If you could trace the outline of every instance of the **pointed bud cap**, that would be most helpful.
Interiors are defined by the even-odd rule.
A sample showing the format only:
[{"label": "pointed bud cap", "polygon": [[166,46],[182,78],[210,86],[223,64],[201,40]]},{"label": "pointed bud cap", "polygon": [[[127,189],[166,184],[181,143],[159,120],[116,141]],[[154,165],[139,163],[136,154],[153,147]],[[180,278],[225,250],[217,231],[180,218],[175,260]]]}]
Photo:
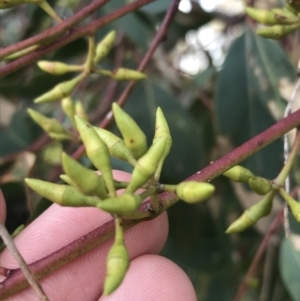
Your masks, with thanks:
[{"label": "pointed bud cap", "polygon": [[248,183],[252,190],[259,195],[264,195],[268,193],[272,188],[271,182],[264,178],[256,176],[249,179]]},{"label": "pointed bud cap", "polygon": [[50,137],[57,140],[72,140],[74,139],[74,135],[65,129],[57,120],[53,118],[49,118],[40,113],[36,111],[31,109],[27,109],[27,111],[32,119],[47,132]]},{"label": "pointed bud cap", "polygon": [[109,251],[106,263],[106,276],[104,286],[104,295],[109,295],[115,291],[119,287],[123,280],[129,267],[129,255],[127,250],[124,244],[115,243]]},{"label": "pointed bud cap", "polygon": [[130,151],[126,146],[123,140],[117,136],[110,132],[104,129],[96,127],[94,127],[97,133],[103,141],[104,141],[108,148],[111,156],[119,159],[129,163],[134,166],[136,162]]},{"label": "pointed bud cap", "polygon": [[272,208],[272,203],[275,193],[274,191],[270,191],[262,200],[245,211],[242,215],[242,216],[232,223],[226,231],[227,234],[236,233],[240,232],[255,224],[258,220],[265,216],[267,216],[270,212]]},{"label": "pointed bud cap", "polygon": [[168,155],[172,145],[172,139],[169,128],[168,124],[162,111],[160,107],[158,107],[156,113],[156,114],[155,135],[153,140],[153,144],[155,144],[158,140],[162,139],[165,140],[165,148],[164,153],[160,161],[157,169],[155,173],[155,179],[159,181],[159,179],[164,161],[167,156]]},{"label": "pointed bud cap", "polygon": [[71,157],[66,154],[63,151],[62,156],[62,162],[63,168],[65,172],[70,178],[73,184],[79,191],[86,195],[95,196],[99,197],[101,199],[106,199],[108,196],[103,178],[95,173],[95,172],[85,167]]},{"label": "pointed bud cap", "polygon": [[250,17],[257,22],[261,24],[270,25],[274,25],[278,23],[278,22],[273,12],[269,10],[266,10],[258,9],[250,7],[246,7],[245,10],[246,14]]},{"label": "pointed bud cap", "polygon": [[70,186],[57,184],[52,183],[36,179],[32,179],[26,178],[25,181],[28,186],[33,190],[43,197],[62,206],[82,207],[85,206],[96,206],[99,201],[99,199],[86,196],[77,191],[76,189]]},{"label": "pointed bud cap", "polygon": [[285,190],[281,188],[280,190],[280,194],[288,204],[293,215],[296,220],[296,221],[300,223],[300,203],[298,202],[287,193],[286,192]]},{"label": "pointed bud cap", "polygon": [[250,178],[255,176],[254,175],[250,170],[249,170],[239,165],[238,165],[236,166],[235,166],[223,173],[223,175],[227,177],[233,181],[239,182],[243,182],[247,183]]},{"label": "pointed bud cap", "polygon": [[207,199],[211,197],[215,190],[214,186],[210,184],[205,182],[187,181],[188,182],[183,182],[176,186],[176,193],[180,199],[186,202],[191,204],[199,202]]},{"label": "pointed bud cap", "polygon": [[75,114],[82,119],[88,121],[89,119],[84,107],[81,101],[79,100],[78,99],[75,103]]},{"label": "pointed bud cap", "polygon": [[147,145],[146,136],[140,128],[136,123],[117,103],[113,103],[113,112],[115,120],[120,131],[123,137],[125,144],[132,154],[136,159],[140,158],[142,155],[146,153],[147,149]]},{"label": "pointed bud cap", "polygon": [[107,146],[99,136],[92,126],[86,121],[82,119],[77,116],[75,116],[76,125],[81,138],[85,146],[87,155],[96,168],[100,171],[106,184],[106,186],[109,192],[110,196],[114,196],[115,192],[114,182],[113,178],[111,165],[109,151]]},{"label": "pointed bud cap", "polygon": [[73,79],[68,81],[63,82],[55,86],[54,88],[40,96],[33,101],[36,103],[42,103],[55,101],[68,97],[76,87],[84,78],[86,76],[84,73]]},{"label": "pointed bud cap", "polygon": [[67,115],[74,125],[75,125],[75,121],[74,117],[75,113],[75,108],[74,103],[71,97],[65,97],[67,98],[63,98],[61,104],[63,110],[66,115]]},{"label": "pointed bud cap", "polygon": [[123,194],[117,197],[107,199],[98,203],[97,206],[98,208],[110,213],[120,215],[129,214],[133,212],[140,206],[142,202],[142,198],[139,196],[135,194],[129,193],[123,193]]},{"label": "pointed bud cap", "polygon": [[111,31],[97,44],[96,49],[96,54],[94,60],[95,65],[105,57],[107,56],[113,46],[114,42],[116,38],[116,31],[114,30],[112,31]]},{"label": "pointed bud cap", "polygon": [[140,80],[147,78],[147,75],[141,72],[135,70],[123,68],[119,68],[115,73],[112,73],[111,77],[117,80],[131,80],[135,81]]},{"label": "pointed bud cap", "polygon": [[60,62],[42,61],[38,61],[37,66],[44,71],[53,75],[61,75],[70,72],[78,71],[82,71],[82,66],[74,66],[70,65]]},{"label": "pointed bud cap", "polygon": [[293,32],[299,28],[300,27],[300,23],[296,24],[290,25],[276,25],[269,27],[262,28],[258,29],[256,33],[261,36],[265,38],[274,39],[280,39],[288,34]]},{"label": "pointed bud cap", "polygon": [[158,167],[161,158],[164,152],[165,146],[165,140],[160,140],[151,146],[145,155],[140,158],[134,168],[131,179],[126,190],[128,192],[134,192],[148,181],[155,173]]}]

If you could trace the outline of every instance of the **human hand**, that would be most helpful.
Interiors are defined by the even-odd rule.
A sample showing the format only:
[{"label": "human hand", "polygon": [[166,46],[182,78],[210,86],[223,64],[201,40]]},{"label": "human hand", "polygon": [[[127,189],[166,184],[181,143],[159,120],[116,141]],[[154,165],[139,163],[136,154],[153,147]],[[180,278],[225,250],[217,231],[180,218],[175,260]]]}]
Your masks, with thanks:
[{"label": "human hand", "polygon": [[[107,254],[112,244],[112,239],[86,253],[40,280],[42,286],[51,301],[84,301],[95,300],[104,301],[141,300],[150,301],[161,300],[166,301],[183,300],[192,301],[197,300],[192,284],[186,274],[173,262],[161,256],[157,255],[161,250],[166,240],[168,231],[168,223],[167,214],[164,212],[154,220],[140,223],[126,231],[125,238],[125,243],[129,251],[131,260],[130,267],[121,286],[110,296],[102,295],[105,276],[105,263]],[[15,240],[17,246],[28,264],[44,257],[86,234],[92,230],[106,223],[112,219],[111,215],[96,208],[76,208],[62,207],[54,204],[29,225]],[[16,295],[6,300],[12,301],[37,301],[39,300],[32,288],[27,288]],[[0,254],[0,265],[9,268],[16,268],[17,264],[7,249]],[[114,171],[114,176],[118,181],[129,181],[130,174],[120,171]],[[0,220],[5,221],[5,206],[0,196]]]}]

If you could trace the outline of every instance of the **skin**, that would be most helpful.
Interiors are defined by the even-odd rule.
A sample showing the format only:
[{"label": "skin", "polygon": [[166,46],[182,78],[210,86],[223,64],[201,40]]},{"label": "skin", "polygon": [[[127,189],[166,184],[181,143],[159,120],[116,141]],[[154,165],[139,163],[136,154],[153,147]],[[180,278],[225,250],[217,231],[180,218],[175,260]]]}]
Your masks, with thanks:
[{"label": "skin", "polygon": [[[168,214],[164,213],[152,221],[142,223],[126,231],[125,242],[130,254],[131,260],[130,267],[124,280],[120,287],[111,296],[103,296],[102,292],[105,275],[105,259],[113,240],[110,240],[57,270],[41,280],[41,284],[50,300],[61,301],[80,301],[85,300],[90,301],[99,300],[103,301],[142,300],[150,301],[161,300],[168,301],[185,300],[192,301],[197,300],[192,284],[183,270],[170,260],[158,255],[166,241],[168,232]],[[73,208],[61,207],[54,204],[26,228],[15,240],[17,246],[27,262],[33,262],[60,248],[68,243],[112,219],[110,215],[94,208]],[[39,300],[31,288],[27,288],[15,296],[5,299],[10,301]],[[9,252],[5,249],[0,256],[0,266],[11,268],[18,267]],[[126,172],[114,171],[114,178],[123,181],[128,181],[131,177]],[[0,195],[0,220],[5,221],[5,208],[4,197]]]}]

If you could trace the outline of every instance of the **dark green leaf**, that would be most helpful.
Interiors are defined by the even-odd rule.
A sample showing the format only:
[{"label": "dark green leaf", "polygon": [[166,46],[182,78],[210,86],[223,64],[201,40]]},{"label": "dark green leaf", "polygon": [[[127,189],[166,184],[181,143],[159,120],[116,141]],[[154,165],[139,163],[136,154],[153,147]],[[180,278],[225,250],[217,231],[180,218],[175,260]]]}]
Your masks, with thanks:
[{"label": "dark green leaf", "polygon": [[27,148],[41,135],[42,131],[31,119],[28,115],[26,111],[19,111],[14,114],[11,123],[8,128],[4,128],[0,129],[0,156],[4,156],[12,153],[21,151]]},{"label": "dark green leaf", "polygon": [[[300,288],[299,284],[300,274],[300,237],[292,234],[292,237],[284,239],[281,245],[280,258],[280,269],[283,281],[290,295],[294,301],[298,301],[300,294]],[[298,244],[296,250],[294,243]]]}]

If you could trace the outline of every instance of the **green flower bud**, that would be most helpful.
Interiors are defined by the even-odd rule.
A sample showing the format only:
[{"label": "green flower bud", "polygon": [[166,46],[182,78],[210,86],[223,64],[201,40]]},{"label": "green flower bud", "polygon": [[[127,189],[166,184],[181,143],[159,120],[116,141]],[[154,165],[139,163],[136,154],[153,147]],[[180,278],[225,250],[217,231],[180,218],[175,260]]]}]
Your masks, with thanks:
[{"label": "green flower bud", "polygon": [[97,44],[96,49],[96,54],[94,60],[94,64],[96,64],[100,61],[105,57],[107,56],[113,46],[114,42],[116,38],[116,31],[114,30],[112,31],[111,31]]},{"label": "green flower bud", "polygon": [[141,80],[147,78],[147,75],[141,72],[134,70],[124,68],[120,68],[114,73],[113,73],[111,77],[117,80],[135,80],[133,81]]},{"label": "green flower bud", "polygon": [[287,193],[286,192],[285,190],[281,188],[279,191],[280,194],[288,204],[293,215],[296,220],[296,221],[300,223],[300,203],[298,202]]},{"label": "green flower bud", "polygon": [[120,196],[112,198],[107,199],[98,203],[97,206],[98,208],[110,213],[113,214],[121,215],[128,214],[133,212],[140,206],[142,202],[142,198],[140,196],[130,193],[125,193]]},{"label": "green flower bud", "polygon": [[149,180],[156,172],[157,168],[165,149],[165,140],[158,140],[157,143],[153,144],[149,149],[146,154],[141,157],[138,161],[134,168],[131,179],[126,190],[128,192],[134,192]]},{"label": "green flower bud", "polygon": [[111,156],[130,163],[133,167],[136,163],[136,161],[122,139],[110,132],[104,129],[96,127],[94,127],[94,128],[97,133],[107,146],[109,150]]},{"label": "green flower bud", "polygon": [[246,7],[245,10],[246,14],[254,20],[259,23],[267,25],[274,25],[278,23],[278,21],[275,16],[273,12],[269,10],[266,10],[258,9],[250,7]]},{"label": "green flower bud", "polygon": [[[16,59],[25,56],[25,55],[30,53],[39,48],[41,46],[38,44],[36,44],[19,51],[13,53],[4,57],[4,60],[7,61],[15,60]],[[0,61],[1,59],[1,53],[0,55]],[[1,10],[1,6],[0,8]]]},{"label": "green flower bud", "polygon": [[286,9],[279,8],[275,8],[271,10],[274,14],[276,19],[277,19],[277,24],[292,24],[296,23],[300,21],[298,17],[293,13]]},{"label": "green flower bud", "polygon": [[272,208],[272,202],[275,194],[276,193],[272,190],[260,201],[245,211],[237,220],[232,223],[226,231],[228,234],[241,232],[242,231],[255,224],[260,219],[265,216],[267,216],[270,212]]},{"label": "green flower bud", "polygon": [[233,181],[238,182],[248,182],[248,180],[252,177],[254,177],[254,174],[249,170],[239,165],[235,166],[223,173],[223,175],[227,177]]},{"label": "green flower bud", "polygon": [[215,187],[209,183],[192,181],[187,181],[179,184],[176,188],[176,193],[180,199],[188,203],[196,203],[207,199],[211,197],[215,190]]},{"label": "green flower bud", "polygon": [[79,191],[86,195],[95,196],[105,200],[108,196],[103,178],[95,173],[95,172],[85,167],[69,156],[65,153],[62,153],[62,162],[63,168],[66,173],[70,178],[72,182]]},{"label": "green flower bud", "polygon": [[63,185],[57,184],[52,183],[36,179],[32,179],[26,178],[25,181],[28,186],[33,190],[43,197],[49,200],[62,206],[82,207],[85,206],[96,206],[100,200],[92,197],[86,196],[79,192],[73,187],[67,185]]},{"label": "green flower bud", "polygon": [[113,178],[108,147],[106,145],[91,125],[86,121],[76,116],[75,117],[76,124],[81,138],[85,146],[87,155],[91,161],[95,166],[102,174],[103,178],[105,182],[110,195],[112,198],[115,194],[114,180]]},{"label": "green flower bud", "polygon": [[172,145],[172,139],[169,128],[168,124],[162,111],[160,107],[158,107],[156,112],[156,116],[155,135],[153,140],[153,144],[157,143],[158,140],[164,140],[165,142],[165,148],[164,153],[162,156],[157,169],[154,176],[156,180],[158,180],[160,176],[163,164],[165,159],[169,153],[170,150]]},{"label": "green flower bud", "polygon": [[115,291],[119,286],[123,280],[129,267],[129,255],[124,243],[123,234],[122,221],[119,217],[115,219],[116,231],[115,241],[109,252],[106,262],[106,277],[104,285],[104,295],[109,295]]},{"label": "green flower bud", "polygon": [[61,75],[69,72],[82,71],[83,71],[83,67],[79,65],[70,65],[60,62],[42,61],[38,61],[37,65],[44,71],[53,75]]},{"label": "green flower bud", "polygon": [[45,132],[47,132],[50,137],[57,140],[72,140],[75,138],[73,134],[65,129],[57,120],[53,118],[49,118],[40,113],[36,111],[31,109],[27,109],[27,111],[31,117],[37,124],[43,128]]},{"label": "green flower bud", "polygon": [[279,39],[296,30],[300,27],[300,23],[296,24],[290,25],[275,25],[270,27],[262,28],[257,30],[257,34],[265,38],[274,39]]},{"label": "green flower bud", "polygon": [[88,115],[87,114],[81,101],[79,100],[78,99],[75,103],[75,115],[76,115],[82,119],[88,121],[89,119]]},{"label": "green flower bud", "polygon": [[36,103],[42,103],[55,101],[68,97],[76,87],[86,76],[87,75],[83,73],[71,80],[63,82],[55,86],[54,88],[40,96],[33,101]]},{"label": "green flower bud", "polygon": [[125,144],[132,154],[136,159],[140,158],[147,150],[147,145],[146,136],[140,128],[136,123],[117,103],[113,103],[113,113],[118,127],[123,137]]},{"label": "green flower bud", "polygon": [[249,179],[248,182],[249,185],[254,192],[260,195],[264,195],[268,193],[272,188],[271,182],[266,179],[261,177],[257,177],[257,176]]},{"label": "green flower bud", "polygon": [[71,97],[67,97],[67,98],[62,99],[61,105],[63,110],[65,113],[67,115],[74,125],[75,125],[75,121],[74,117],[75,113],[75,107]]},{"label": "green flower bud", "polygon": [[61,176],[60,174],[60,179],[61,179],[66,183],[74,187],[76,187],[75,183],[73,183],[71,179],[68,175],[64,174],[62,174]]}]

